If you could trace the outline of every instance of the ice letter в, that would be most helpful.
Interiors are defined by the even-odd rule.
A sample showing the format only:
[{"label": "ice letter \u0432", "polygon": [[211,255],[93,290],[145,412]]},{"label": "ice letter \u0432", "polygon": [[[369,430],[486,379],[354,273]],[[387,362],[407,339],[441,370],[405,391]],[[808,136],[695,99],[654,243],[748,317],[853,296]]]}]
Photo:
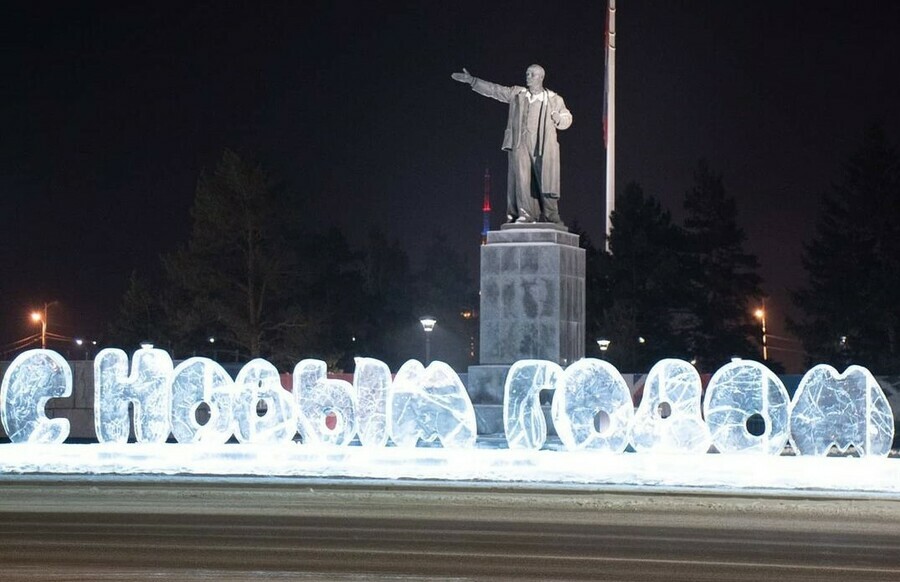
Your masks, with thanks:
[{"label": "ice letter \u0432", "polygon": [[572,364],[565,371],[561,382],[556,391],[551,408],[552,416],[558,435],[568,450],[595,449],[616,453],[625,451],[629,441],[630,425],[634,415],[633,401],[627,385],[618,370],[607,362],[587,357]]},{"label": "ice letter \u0432", "polygon": [[392,387],[389,408],[391,420],[391,438],[396,445],[403,447],[415,447],[419,439],[428,442],[438,441],[446,448],[469,448],[474,446],[476,438],[476,422],[474,409],[464,385],[450,366],[442,362],[432,362],[426,370],[418,360],[410,360],[405,363],[396,374]]},{"label": "ice letter \u0432", "polygon": [[554,362],[543,360],[521,360],[514,363],[507,373],[504,391],[504,427],[509,449],[540,449],[546,440],[547,432],[546,421],[540,403],[540,391],[545,390],[555,390],[563,375],[563,369]]},{"label": "ice letter \u0432", "polygon": [[0,419],[12,443],[33,443],[54,444],[63,442],[69,434],[70,425],[68,419],[49,419],[45,414],[45,407],[48,399],[70,396],[72,392],[72,373],[68,363],[56,352],[49,350],[29,350],[21,354],[13,360],[3,379],[0,389]]},{"label": "ice letter \u0432", "polygon": [[128,409],[129,404],[133,404],[135,437],[138,442],[162,443],[167,440],[170,430],[170,414],[169,383],[174,368],[169,354],[163,350],[151,348],[142,348],[133,354],[131,376],[128,375],[128,358],[125,352],[119,349],[108,348],[101,351],[94,360],[95,400],[95,426],[98,442],[127,443],[130,431]]},{"label": "ice letter \u0432", "polygon": [[[299,410],[298,425],[304,444],[317,444],[348,445],[356,435],[356,396],[352,385],[346,381],[327,378],[327,365],[323,360],[305,359],[296,364],[293,373],[293,392]],[[329,418],[335,423],[329,427]]]},{"label": "ice letter \u0432", "polygon": [[[786,389],[778,377],[765,366],[757,362],[746,360],[740,360],[725,365],[716,372],[711,379],[704,399],[704,414],[715,447],[722,453],[758,453],[778,456],[783,450],[788,438],[788,407],[789,399]],[[749,425],[753,417],[758,417],[758,421],[765,424],[761,435],[755,435],[750,432]]]},{"label": "ice letter \u0432", "polygon": [[790,407],[790,438],[792,445],[800,454],[826,456],[834,445],[841,451],[846,451],[852,444],[860,456],[887,456],[890,451],[894,434],[894,423],[891,408],[880,386],[869,370],[859,366],[851,366],[842,374],[829,365],[818,365],[807,372],[802,379]]},{"label": "ice letter \u0432", "polygon": [[292,395],[282,387],[278,370],[266,360],[258,358],[247,363],[239,372],[235,382],[237,393],[237,400],[233,409],[237,427],[235,435],[240,442],[257,444],[291,442],[297,430],[297,410]]},{"label": "ice letter \u0432", "polygon": [[[234,422],[233,409],[236,393],[234,382],[221,365],[211,359],[199,357],[193,357],[180,364],[175,368],[171,384],[172,409],[171,414],[172,433],[179,443],[203,443],[222,444],[228,441],[232,435]],[[204,404],[209,408],[209,420],[202,426],[197,419],[198,408]]]},{"label": "ice letter \u0432", "polygon": [[710,444],[710,434],[701,414],[702,383],[698,372],[690,363],[676,359],[663,359],[652,367],[645,381],[641,403],[635,415],[631,441],[635,449],[640,452],[706,453]]}]

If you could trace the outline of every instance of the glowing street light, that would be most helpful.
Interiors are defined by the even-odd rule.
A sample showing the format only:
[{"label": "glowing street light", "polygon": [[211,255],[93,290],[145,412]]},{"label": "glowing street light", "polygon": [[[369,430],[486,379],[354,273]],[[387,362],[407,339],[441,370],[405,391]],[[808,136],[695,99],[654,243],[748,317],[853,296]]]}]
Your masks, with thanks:
[{"label": "glowing street light", "polygon": [[761,323],[762,350],[763,360],[767,362],[767,341],[766,318],[765,304],[764,301],[762,307],[755,310],[754,315]]},{"label": "glowing street light", "polygon": [[430,337],[436,324],[436,319],[431,316],[424,316],[419,319],[425,333],[425,365],[427,366],[430,362]]},{"label": "glowing street light", "polygon": [[33,311],[30,315],[33,322],[41,324],[41,349],[46,349],[46,345],[48,320],[48,310],[50,306],[56,303],[55,301],[48,303],[44,303],[43,310],[41,311]]}]

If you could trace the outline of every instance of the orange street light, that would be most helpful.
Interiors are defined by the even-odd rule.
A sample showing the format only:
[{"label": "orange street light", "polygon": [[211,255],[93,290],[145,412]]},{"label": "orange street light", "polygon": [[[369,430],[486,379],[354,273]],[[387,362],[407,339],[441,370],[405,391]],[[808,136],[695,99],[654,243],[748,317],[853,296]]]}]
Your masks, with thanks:
[{"label": "orange street light", "polygon": [[754,316],[761,321],[762,345],[762,350],[763,360],[767,362],[767,340],[766,319],[765,304],[763,301],[763,305],[761,308],[757,308],[754,312]]}]

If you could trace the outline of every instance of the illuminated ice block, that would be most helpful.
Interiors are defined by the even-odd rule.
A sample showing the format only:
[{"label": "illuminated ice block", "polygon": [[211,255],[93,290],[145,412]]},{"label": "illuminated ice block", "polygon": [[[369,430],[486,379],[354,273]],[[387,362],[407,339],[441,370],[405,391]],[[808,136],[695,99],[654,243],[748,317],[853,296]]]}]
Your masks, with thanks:
[{"label": "illuminated ice block", "polygon": [[257,358],[245,364],[239,372],[235,381],[237,397],[233,410],[236,426],[235,436],[240,442],[257,444],[291,442],[297,430],[297,409],[292,395],[282,387],[279,372],[272,364],[263,359]]},{"label": "illuminated ice block", "polygon": [[519,360],[509,369],[504,386],[504,406],[503,415],[505,435],[510,449],[540,449],[545,442],[547,435],[547,425],[540,403],[540,391],[545,390],[555,390],[563,375],[563,369],[554,362],[543,360]]},{"label": "illuminated ice block", "polygon": [[868,369],[858,366],[849,366],[842,375],[834,368],[828,365],[817,365],[804,375],[790,405],[790,443],[799,454],[806,455],[826,456],[834,445],[839,451],[845,451],[852,445],[860,456],[887,456],[891,449],[894,433],[893,414],[890,405],[879,384]]},{"label": "illuminated ice block", "polygon": [[[789,436],[788,408],[789,399],[786,389],[778,377],[762,363],[746,360],[739,360],[725,365],[714,374],[708,386],[704,402],[704,413],[714,446],[720,453],[750,453],[778,455],[782,452]],[[757,435],[750,433],[755,420],[756,425],[763,423],[761,434]]]},{"label": "illuminated ice block", "polygon": [[399,447],[415,447],[420,439],[425,442],[439,441],[444,448],[472,448],[475,443],[477,431],[474,409],[464,386],[455,371],[444,362],[432,362],[426,370],[419,361],[411,360],[402,365],[392,384],[388,410],[391,421],[390,428],[391,440]]},{"label": "illuminated ice block", "polygon": [[628,445],[634,410],[631,394],[625,381],[616,368],[607,362],[587,357],[572,364],[565,371],[554,396],[551,408],[552,417],[558,435],[568,450],[593,449],[616,453],[623,452]]},{"label": "illuminated ice block", "polygon": [[45,407],[49,399],[71,396],[73,383],[71,368],[62,356],[52,350],[29,350],[16,357],[10,365],[0,386],[0,420],[11,442],[16,443],[31,443],[52,444],[61,443],[69,436],[70,424],[67,419],[49,419],[45,413]]},{"label": "illuminated ice block", "polygon": [[392,380],[389,367],[382,361],[371,358],[356,357],[353,383],[357,397],[357,411],[358,433],[360,443],[364,446],[382,447],[386,445],[388,438],[387,405]]},{"label": "illuminated ice block", "polygon": [[170,381],[173,370],[173,363],[168,353],[163,350],[152,348],[141,348],[133,354],[130,376],[127,355],[123,350],[110,348],[99,351],[94,361],[95,402],[94,407],[95,432],[99,442],[125,443],[128,439],[130,430],[128,407],[133,404],[134,432],[137,442],[164,443],[170,434]]},{"label": "illuminated ice block", "polygon": [[356,435],[357,428],[356,407],[356,396],[353,386],[347,381],[327,378],[327,365],[323,360],[305,359],[296,364],[293,374],[293,394],[299,410],[298,427],[304,444],[326,444],[342,446],[350,443]]},{"label": "illuminated ice block", "polygon": [[[171,386],[171,422],[172,434],[179,443],[202,443],[221,444],[227,442],[234,432],[234,420],[233,409],[236,393],[234,382],[222,366],[210,359],[201,357],[192,357],[179,364],[174,371]],[[201,425],[197,417],[198,409],[204,405],[209,409],[208,420]]]},{"label": "illuminated ice block", "polygon": [[706,453],[710,445],[710,434],[702,416],[702,384],[697,370],[690,363],[676,359],[664,359],[655,364],[645,380],[642,399],[633,419],[631,443],[637,452],[688,453]]}]

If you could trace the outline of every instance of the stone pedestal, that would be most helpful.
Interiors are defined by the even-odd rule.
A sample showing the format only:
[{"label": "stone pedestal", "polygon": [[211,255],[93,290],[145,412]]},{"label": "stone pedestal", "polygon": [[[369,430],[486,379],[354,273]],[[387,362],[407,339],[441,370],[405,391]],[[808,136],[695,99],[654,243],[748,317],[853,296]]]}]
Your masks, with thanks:
[{"label": "stone pedestal", "polygon": [[578,236],[550,223],[509,224],[488,233],[487,242],[481,249],[480,314],[480,366],[469,367],[468,390],[476,409],[498,408],[496,422],[479,418],[479,432],[483,427],[489,432],[502,432],[502,405],[505,378],[510,366],[516,361],[526,359],[541,359],[555,362],[564,367],[585,356],[585,251],[578,246]]}]

